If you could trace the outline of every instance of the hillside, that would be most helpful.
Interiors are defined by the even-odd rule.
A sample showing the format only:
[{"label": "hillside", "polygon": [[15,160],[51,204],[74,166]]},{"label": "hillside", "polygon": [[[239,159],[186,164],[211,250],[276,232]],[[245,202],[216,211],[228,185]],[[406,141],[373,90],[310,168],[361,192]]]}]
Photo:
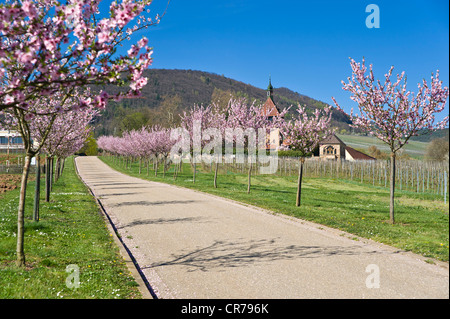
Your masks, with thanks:
[{"label": "hillside", "polygon": [[[227,103],[231,95],[235,97],[245,97],[250,101],[256,100],[257,103],[264,103],[266,99],[266,90],[217,74],[199,71],[184,70],[152,69],[147,71],[145,75],[148,79],[148,84],[143,88],[141,97],[134,99],[127,99],[120,102],[111,102],[96,124],[96,136],[102,135],[117,134],[124,130],[139,127],[144,124],[159,124],[165,126],[176,125],[180,114],[195,104],[202,104],[206,105],[219,99],[221,103]],[[295,113],[296,107],[299,103],[311,110],[326,107],[325,103],[282,87],[274,89],[274,100],[277,106],[281,109],[293,106],[288,117]],[[334,111],[333,116],[333,126],[350,131],[348,126],[349,118],[340,112]],[[110,86],[105,89],[110,92],[117,91],[115,87]]]},{"label": "hillside", "polygon": [[[141,97],[133,99],[127,99],[120,102],[111,102],[96,123],[95,136],[106,135],[118,135],[124,130],[139,128],[144,125],[178,126],[179,114],[196,104],[202,104],[206,105],[219,99],[221,104],[227,104],[231,95],[238,97],[245,97],[250,101],[256,100],[258,104],[266,101],[266,90],[217,74],[199,71],[188,70],[152,69],[146,71],[145,75],[148,79],[148,84],[143,88]],[[280,109],[291,107],[289,117],[296,113],[296,107],[299,103],[311,110],[325,107],[327,104],[283,87],[274,89],[274,101]],[[360,140],[358,136],[347,135],[348,133],[358,131],[349,127],[350,120],[348,116],[334,109],[333,114],[333,126],[338,128],[338,133],[344,134],[347,142],[352,146],[365,148],[371,145],[378,145],[376,141],[372,138]],[[411,138],[411,142],[416,148],[409,146],[408,151],[413,156],[422,157],[427,143],[434,139],[442,137],[448,138],[448,128],[433,133]],[[117,87],[109,86],[105,88],[108,92],[118,91]]]}]

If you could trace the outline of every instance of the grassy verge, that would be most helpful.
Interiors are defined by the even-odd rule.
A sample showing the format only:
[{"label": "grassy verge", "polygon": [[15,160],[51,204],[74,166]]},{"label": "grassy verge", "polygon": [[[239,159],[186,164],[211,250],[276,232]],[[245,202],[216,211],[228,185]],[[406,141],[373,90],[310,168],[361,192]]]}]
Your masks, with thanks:
[{"label": "grassy verge", "polygon": [[[137,284],[129,273],[116,245],[106,228],[105,221],[91,195],[75,173],[73,159],[68,159],[66,163],[64,174],[54,185],[50,202],[45,202],[41,197],[40,222],[31,221],[35,183],[30,181],[27,191],[25,231],[25,244],[26,268],[16,268],[15,261],[17,206],[19,193],[18,189],[0,195],[0,298],[81,298],[141,298]],[[69,288],[66,284],[66,280],[74,284],[75,271],[66,272],[66,266],[75,265],[79,270],[79,288]]]},{"label": "grassy verge", "polygon": [[147,178],[145,168],[139,176],[138,164],[134,163],[126,170],[122,164],[108,157],[99,157],[106,163],[117,170],[127,174],[151,180],[173,184],[205,192],[235,200],[346,231],[357,236],[367,238],[425,256],[448,262],[449,254],[449,218],[448,213],[449,205],[444,203],[442,199],[430,194],[419,194],[403,191],[396,192],[396,225],[389,224],[389,191],[383,188],[344,180],[317,178],[308,178],[303,181],[301,207],[295,206],[297,176],[290,177],[269,175],[252,176],[252,192],[247,195],[247,175],[228,173],[218,175],[218,188],[213,188],[213,172],[197,172],[195,185],[192,181],[192,171],[189,164],[184,164],[182,173],[179,173],[176,182],[173,177],[173,169],[168,170],[164,179],[161,172],[155,177],[152,170]]}]

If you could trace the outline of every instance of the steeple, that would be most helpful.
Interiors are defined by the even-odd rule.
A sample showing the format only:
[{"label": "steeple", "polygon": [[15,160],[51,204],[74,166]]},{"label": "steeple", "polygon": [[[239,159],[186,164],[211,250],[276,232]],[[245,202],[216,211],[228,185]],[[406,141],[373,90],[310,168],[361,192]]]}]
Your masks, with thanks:
[{"label": "steeple", "polygon": [[269,84],[267,88],[267,95],[268,99],[270,96],[270,98],[273,102],[273,88],[271,84],[271,76],[269,76]]}]

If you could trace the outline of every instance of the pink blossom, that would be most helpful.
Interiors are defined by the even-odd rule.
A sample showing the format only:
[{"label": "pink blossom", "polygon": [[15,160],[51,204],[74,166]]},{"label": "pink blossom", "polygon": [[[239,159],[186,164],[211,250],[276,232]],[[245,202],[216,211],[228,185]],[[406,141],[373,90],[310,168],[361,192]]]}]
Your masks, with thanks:
[{"label": "pink blossom", "polygon": [[56,49],[56,41],[52,39],[45,39],[44,42],[44,44],[47,50],[52,52],[53,51]]},{"label": "pink blossom", "polygon": [[34,18],[36,14],[36,10],[32,1],[27,0],[22,2],[22,10],[27,14],[29,18]]},{"label": "pink blossom", "polygon": [[32,60],[33,56],[34,55],[30,52],[29,52],[22,54],[19,58],[19,62],[24,63],[28,63]]},{"label": "pink blossom", "polygon": [[[385,83],[383,84],[375,80],[371,64],[369,68],[369,74],[366,74],[367,70],[364,58],[361,64],[351,59],[351,66],[353,73],[348,83],[343,82],[343,89],[352,93],[351,99],[358,103],[360,115],[355,115],[352,109],[350,116],[354,126],[373,135],[387,144],[394,154],[407,143],[410,137],[438,129],[448,124],[448,117],[435,124],[435,113],[443,112],[449,93],[449,88],[441,86],[443,82],[439,80],[439,70],[431,78],[430,84],[425,80],[418,84],[418,90],[416,94],[406,89],[406,77],[404,72],[396,76],[397,80],[393,83],[391,79],[393,67],[385,74]],[[340,108],[337,102],[333,97],[334,103]]]},{"label": "pink blossom", "polygon": [[98,34],[98,43],[101,43],[99,44],[109,41],[110,37],[108,32],[105,31]]},{"label": "pink blossom", "polygon": [[14,103],[14,98],[10,95],[9,94],[5,96],[4,99],[4,103],[6,104],[10,104]]},{"label": "pink blossom", "polygon": [[142,39],[138,41],[138,47],[142,48],[146,46],[148,43],[148,39],[145,37],[142,38]]},{"label": "pink blossom", "polygon": [[[151,25],[144,18],[146,6],[150,4],[151,0],[125,0],[120,3],[112,2],[108,12],[98,12],[104,10],[100,5],[101,1],[72,0],[63,2],[51,0],[25,0],[15,2],[12,6],[9,0],[0,4],[0,37],[8,41],[0,41],[0,76],[6,80],[0,88],[1,103],[0,111],[17,105],[5,103],[5,95],[15,96],[9,89],[19,89],[26,96],[25,100],[31,102],[44,94],[51,95],[62,90],[69,92],[71,88],[84,87],[94,84],[109,83],[113,84],[120,80],[120,74],[131,74],[127,82],[132,84],[129,90],[117,95],[109,95],[108,99],[136,96],[146,83],[144,79],[140,80],[144,71],[153,62],[146,46],[148,41],[145,37],[129,46],[131,55],[135,57],[139,55],[139,60],[131,59],[127,56],[116,54],[112,57],[110,53],[127,44],[127,35],[121,32],[129,28],[133,34]],[[97,105],[105,108],[107,100],[97,98]],[[7,70],[15,69],[17,74],[5,76]],[[24,65],[21,69],[16,69],[18,64]],[[130,24],[137,19],[140,23]],[[104,18],[98,19],[99,14]],[[141,49],[147,51],[142,54]]]}]

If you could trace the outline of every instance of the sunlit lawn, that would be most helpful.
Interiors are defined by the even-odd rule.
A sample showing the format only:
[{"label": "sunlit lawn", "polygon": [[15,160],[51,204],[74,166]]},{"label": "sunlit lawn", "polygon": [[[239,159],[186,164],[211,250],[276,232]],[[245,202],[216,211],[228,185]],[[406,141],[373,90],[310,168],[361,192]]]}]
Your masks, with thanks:
[{"label": "sunlit lawn", "polygon": [[[128,271],[118,249],[109,233],[104,220],[94,200],[84,185],[78,178],[74,169],[73,160],[66,160],[65,174],[55,183],[49,204],[41,198],[40,222],[31,221],[35,183],[30,181],[27,193],[25,232],[25,245],[26,267],[20,268],[15,267],[18,189],[0,195],[0,298],[140,298],[136,283]],[[79,269],[79,288],[69,288],[66,284],[69,275],[74,275],[74,272],[66,272],[67,265],[76,265]],[[73,277],[69,277],[69,282],[74,283]]]}]

